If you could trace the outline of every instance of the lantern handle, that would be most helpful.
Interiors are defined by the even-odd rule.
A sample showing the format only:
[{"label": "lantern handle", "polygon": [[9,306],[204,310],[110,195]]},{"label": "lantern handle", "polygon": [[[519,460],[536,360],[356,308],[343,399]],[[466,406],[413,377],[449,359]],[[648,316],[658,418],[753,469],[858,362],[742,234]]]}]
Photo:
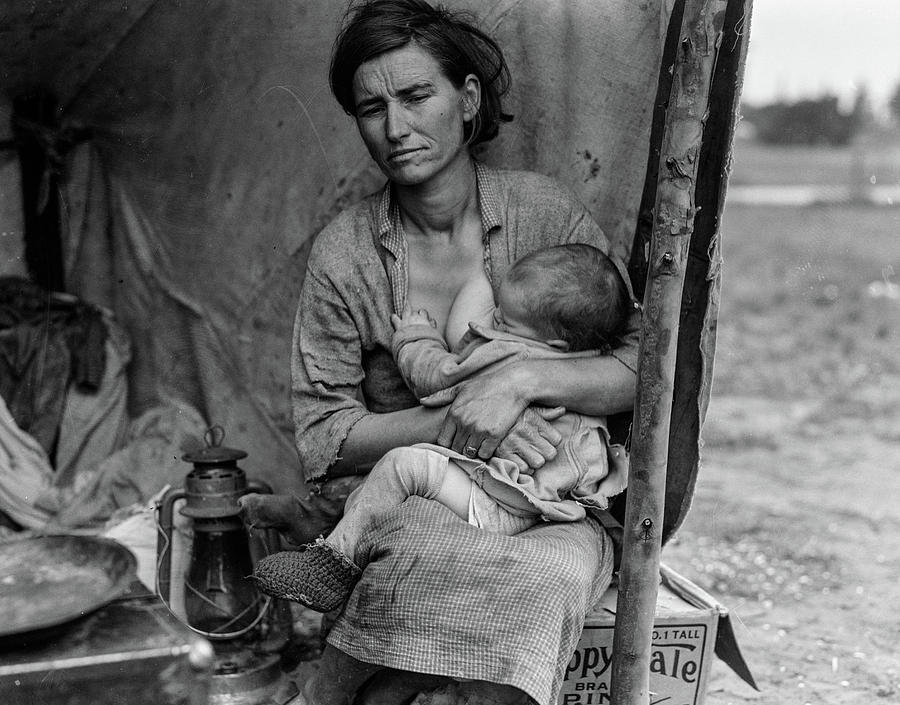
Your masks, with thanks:
[{"label": "lantern handle", "polygon": [[208,448],[209,447],[221,447],[223,440],[224,442],[225,433],[224,428],[220,425],[215,425],[208,428],[204,434],[204,440]]}]

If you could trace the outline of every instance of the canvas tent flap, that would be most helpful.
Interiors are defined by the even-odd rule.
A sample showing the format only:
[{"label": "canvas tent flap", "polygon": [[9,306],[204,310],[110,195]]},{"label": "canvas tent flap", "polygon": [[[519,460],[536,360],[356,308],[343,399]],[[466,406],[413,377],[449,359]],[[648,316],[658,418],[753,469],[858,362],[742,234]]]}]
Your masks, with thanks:
[{"label": "canvas tent flap", "polygon": [[[84,128],[90,138],[69,152],[63,178],[67,220],[67,278],[72,292],[112,309],[131,335],[134,354],[130,372],[130,405],[135,416],[162,398],[179,395],[227,431],[227,444],[247,450],[246,470],[280,490],[296,489],[299,481],[289,410],[289,360],[292,321],[311,239],[339,210],[383,183],[354,129],[329,93],[326,77],[330,49],[345,4],[322,0],[305,3],[160,0],[128,3],[80,0],[4,4],[0,52],[8,103],[15,92],[38,87],[55,95],[61,107],[59,125]],[[671,2],[615,0],[599,5],[589,0],[550,4],[537,0],[456,1],[448,6],[475,10],[506,50],[514,81],[507,108],[516,118],[480,156],[490,164],[541,171],[562,179],[590,208],[620,256],[628,257],[641,197],[663,38]]]}]

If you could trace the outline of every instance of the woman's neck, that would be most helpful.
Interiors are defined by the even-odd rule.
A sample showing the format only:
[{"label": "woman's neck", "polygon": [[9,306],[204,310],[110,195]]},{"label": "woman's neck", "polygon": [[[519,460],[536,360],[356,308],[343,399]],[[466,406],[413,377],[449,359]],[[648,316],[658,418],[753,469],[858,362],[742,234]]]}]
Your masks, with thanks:
[{"label": "woman's neck", "polygon": [[407,235],[438,236],[452,237],[461,226],[468,211],[477,208],[477,184],[474,162],[466,154],[464,159],[458,160],[426,183],[414,186],[395,185],[395,191]]}]

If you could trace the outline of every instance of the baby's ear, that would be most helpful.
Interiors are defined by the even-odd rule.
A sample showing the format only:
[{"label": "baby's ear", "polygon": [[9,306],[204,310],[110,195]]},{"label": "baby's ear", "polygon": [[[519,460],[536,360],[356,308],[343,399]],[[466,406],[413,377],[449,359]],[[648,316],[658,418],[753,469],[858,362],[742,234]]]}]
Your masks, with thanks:
[{"label": "baby's ear", "polygon": [[545,341],[546,344],[552,347],[564,352],[568,352],[570,348],[569,343],[563,340],[557,339],[553,339]]}]

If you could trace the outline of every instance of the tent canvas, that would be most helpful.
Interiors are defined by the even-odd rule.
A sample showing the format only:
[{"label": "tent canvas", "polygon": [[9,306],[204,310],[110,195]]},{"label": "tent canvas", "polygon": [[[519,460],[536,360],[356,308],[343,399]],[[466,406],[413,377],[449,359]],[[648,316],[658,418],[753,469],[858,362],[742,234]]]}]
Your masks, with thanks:
[{"label": "tent canvas", "polygon": [[[7,2],[0,12],[0,116],[8,117],[17,98],[35,92],[59,106],[28,126],[46,149],[59,186],[65,289],[111,310],[130,336],[133,353],[128,375],[128,403],[132,417],[173,396],[195,406],[209,423],[226,427],[229,444],[249,451],[248,471],[281,491],[296,490],[300,476],[293,447],[288,394],[291,326],[309,246],[319,229],[347,204],[379,187],[383,179],[363,151],[353,124],[329,96],[325,79],[329,50],[344,7],[324,0],[296,4],[140,0],[129,3],[47,0],[28,4]],[[640,227],[656,189],[654,173],[666,95],[658,89],[668,70],[666,48],[670,17],[684,6],[683,0],[545,2],[512,0],[478,3],[459,0],[448,5],[473,9],[505,48],[515,82],[507,106],[517,119],[478,155],[490,164],[535,170],[560,178],[585,202],[641,284],[643,246]],[[725,36],[735,43],[717,68],[720,99],[697,184],[697,202],[707,209],[693,224],[705,251],[690,254],[702,264],[689,279],[683,314],[692,321],[679,341],[679,373],[669,446],[664,538],[677,528],[688,509],[699,462],[700,433],[711,381],[719,275],[718,231],[744,50],[739,48],[748,0],[731,0]],[[22,270],[15,237],[23,228],[12,194],[17,180],[9,149],[0,163],[1,274]]]},{"label": "tent canvas", "polygon": [[[111,309],[130,335],[129,408],[133,417],[172,394],[194,405],[209,422],[226,428],[228,445],[248,450],[247,470],[281,490],[296,489],[299,481],[289,408],[290,331],[311,239],[342,207],[379,187],[383,181],[360,142],[353,124],[329,94],[326,77],[329,52],[345,4],[329,2],[188,3],[175,0],[148,0],[126,3],[48,0],[36,3],[5,3],[0,13],[0,68],[7,115],[16,96],[36,88],[54,97],[60,109],[46,127],[52,136],[82,135],[65,153],[60,174],[66,290]],[[643,185],[652,108],[670,2],[504,2],[448,4],[475,10],[506,50],[514,80],[507,108],[516,118],[480,156],[491,164],[536,170],[561,178],[588,205],[622,257],[629,255]]]}]

